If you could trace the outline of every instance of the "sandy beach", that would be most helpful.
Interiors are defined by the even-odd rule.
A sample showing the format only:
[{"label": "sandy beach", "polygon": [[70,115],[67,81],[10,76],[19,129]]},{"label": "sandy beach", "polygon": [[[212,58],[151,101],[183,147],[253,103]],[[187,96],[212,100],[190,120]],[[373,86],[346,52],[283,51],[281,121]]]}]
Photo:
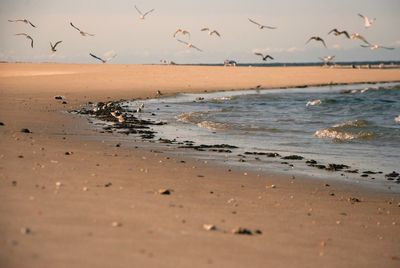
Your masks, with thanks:
[{"label": "sandy beach", "polygon": [[[316,67],[273,67],[269,68],[124,65],[0,64],[0,144],[0,267],[294,267],[400,267],[400,196],[388,190],[374,190],[354,184],[326,181],[316,179],[238,171],[189,158],[184,154],[172,156],[141,143],[129,144],[123,142],[117,147],[118,134],[98,133],[84,117],[67,113],[89,102],[155,97],[158,89],[166,96],[181,92],[195,92],[249,89],[257,87],[270,88],[341,83],[400,81],[400,69],[335,69]],[[231,231],[240,227],[250,231],[253,235],[237,234]],[[170,195],[159,194],[159,189],[170,189]],[[54,96],[64,96],[65,104]],[[25,127],[32,133],[20,132]]]}]

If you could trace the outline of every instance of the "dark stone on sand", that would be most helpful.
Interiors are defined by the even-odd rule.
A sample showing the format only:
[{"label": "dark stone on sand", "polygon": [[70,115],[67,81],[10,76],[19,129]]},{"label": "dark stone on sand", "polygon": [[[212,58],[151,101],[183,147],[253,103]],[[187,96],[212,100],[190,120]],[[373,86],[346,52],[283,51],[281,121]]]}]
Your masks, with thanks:
[{"label": "dark stone on sand", "polygon": [[291,160],[300,160],[304,159],[304,157],[297,155],[291,155],[283,157],[280,159]]},{"label": "dark stone on sand", "polygon": [[363,177],[368,177],[370,175],[366,174],[363,174],[359,176]]},{"label": "dark stone on sand", "polygon": [[353,169],[355,170],[347,170],[343,172],[350,173],[359,173],[358,169]]},{"label": "dark stone on sand", "polygon": [[342,164],[328,164],[328,167],[327,165],[326,170],[331,171],[338,171],[344,169],[348,169],[349,167],[349,166]]},{"label": "dark stone on sand", "polygon": [[103,186],[107,188],[112,186],[112,183],[110,182],[108,183],[107,183]]},{"label": "dark stone on sand", "polygon": [[17,181],[13,180],[15,181],[12,181],[12,186],[15,186],[13,187],[17,186]]},{"label": "dark stone on sand", "polygon": [[25,133],[33,133],[27,128],[22,128],[20,131],[20,132]]},{"label": "dark stone on sand", "polygon": [[172,191],[173,190],[167,189],[161,189],[157,192],[161,195],[171,195]]},{"label": "dark stone on sand", "polygon": [[67,102],[65,101],[63,101],[62,104],[67,104]]},{"label": "dark stone on sand", "polygon": [[121,144],[119,143],[115,145],[117,146],[115,147],[121,147]]},{"label": "dark stone on sand", "polygon": [[326,166],[324,165],[315,165],[313,166],[319,169],[326,169]]},{"label": "dark stone on sand", "polygon": [[400,174],[394,171],[391,173],[385,174],[385,177],[388,178],[392,178],[399,177],[400,175]]},{"label": "dark stone on sand", "polygon": [[290,163],[286,162],[281,162],[281,164],[282,164],[286,165]]},{"label": "dark stone on sand", "polygon": [[251,230],[246,228],[239,227],[232,230],[233,235],[234,234],[241,235],[253,235],[253,232]]},{"label": "dark stone on sand", "polygon": [[348,201],[353,204],[356,203],[361,202],[361,200],[355,197],[350,197],[349,196]]},{"label": "dark stone on sand", "polygon": [[2,122],[0,122],[0,126],[4,126],[5,124]]},{"label": "dark stone on sand", "polygon": [[317,161],[312,159],[311,160],[307,160],[306,163],[307,164],[313,165],[317,164]]},{"label": "dark stone on sand", "polygon": [[65,155],[72,155],[74,153],[72,152],[65,152]]},{"label": "dark stone on sand", "polygon": [[369,175],[378,174],[376,172],[370,171],[365,171],[361,173],[366,174],[371,174]]},{"label": "dark stone on sand", "polygon": [[57,100],[63,100],[63,97],[61,96],[55,96],[54,98]]}]

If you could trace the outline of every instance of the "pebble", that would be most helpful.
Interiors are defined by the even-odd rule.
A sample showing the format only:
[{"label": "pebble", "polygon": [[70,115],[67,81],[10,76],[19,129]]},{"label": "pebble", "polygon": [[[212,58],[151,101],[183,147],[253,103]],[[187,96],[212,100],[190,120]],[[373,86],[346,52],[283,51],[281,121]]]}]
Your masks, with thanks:
[{"label": "pebble", "polygon": [[122,223],[115,221],[113,222],[112,222],[111,226],[114,227],[121,227],[122,225]]},{"label": "pebble", "polygon": [[62,183],[60,182],[56,182],[56,187],[61,187],[62,185]]},{"label": "pebble", "polygon": [[213,231],[217,230],[216,226],[212,224],[203,224],[203,229],[207,230],[208,231]]},{"label": "pebble", "polygon": [[20,229],[21,234],[26,235],[31,234],[32,233],[31,229],[27,227],[24,227]]},{"label": "pebble", "polygon": [[158,193],[161,195],[171,195],[172,191],[173,190],[167,189],[162,189],[158,190]]},{"label": "pebble", "polygon": [[65,155],[72,155],[74,153],[72,152],[65,152]]},{"label": "pebble", "polygon": [[349,197],[348,200],[351,204],[357,203],[362,201],[361,200],[357,198],[353,197]]},{"label": "pebble", "polygon": [[0,126],[4,126],[5,124],[2,122],[0,122]]},{"label": "pebble", "polygon": [[277,186],[273,184],[272,185],[268,185],[267,184],[266,189],[275,189],[276,187]]},{"label": "pebble", "polygon": [[88,187],[83,187],[83,189],[82,190],[86,192],[87,190],[88,192]]},{"label": "pebble", "polygon": [[22,128],[20,131],[20,132],[25,133],[33,133],[27,128]]}]

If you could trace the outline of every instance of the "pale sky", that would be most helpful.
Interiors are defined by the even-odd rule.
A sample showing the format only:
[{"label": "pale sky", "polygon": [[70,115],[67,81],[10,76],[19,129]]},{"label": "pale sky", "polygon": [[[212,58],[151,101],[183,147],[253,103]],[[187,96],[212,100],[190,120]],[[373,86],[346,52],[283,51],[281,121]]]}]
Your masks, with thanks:
[{"label": "pale sky", "polygon": [[[262,62],[253,53],[257,51],[271,54],[275,58],[275,62],[315,62],[321,56],[335,55],[337,61],[400,60],[400,0],[336,0],[332,1],[312,0],[185,0],[71,0],[67,1],[47,0],[0,0],[0,60],[13,61],[75,63],[99,63],[89,56],[90,52],[100,56],[109,51],[116,51],[117,57],[109,63],[157,63],[162,59],[170,60],[180,63],[222,63],[226,58],[248,63]],[[373,51],[360,47],[361,42],[326,34],[333,28],[363,35],[371,43],[397,48],[394,50],[377,49]],[[192,35],[190,41],[205,52],[200,52],[187,48],[172,37],[177,28],[182,28],[190,31]],[[260,30],[248,21],[249,17],[261,23],[279,28],[275,30]],[[156,8],[144,21],[140,20],[134,7],[135,3],[143,11]],[[304,44],[313,35],[321,36],[328,45],[328,50],[318,43]],[[377,19],[374,25],[368,29],[364,28],[363,22],[358,13]],[[221,34],[222,38],[212,37],[199,30],[204,27],[216,28]],[[79,33],[70,26],[68,22],[72,22],[83,30],[97,35],[94,37],[81,37]],[[9,23],[7,19],[27,18],[38,27],[34,28],[22,23]],[[35,39],[34,49],[30,48],[30,41],[21,36],[13,36],[17,33],[27,33]],[[55,54],[51,54],[49,42],[63,41]]]}]

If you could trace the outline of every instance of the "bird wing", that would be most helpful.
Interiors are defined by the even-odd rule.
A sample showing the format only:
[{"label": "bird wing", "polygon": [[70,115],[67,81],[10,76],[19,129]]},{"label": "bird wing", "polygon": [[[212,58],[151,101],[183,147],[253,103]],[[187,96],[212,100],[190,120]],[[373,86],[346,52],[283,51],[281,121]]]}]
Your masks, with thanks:
[{"label": "bird wing", "polygon": [[259,26],[261,26],[261,24],[260,24],[257,22],[256,22],[253,20],[249,18],[248,19],[249,21]]},{"label": "bird wing", "polygon": [[32,37],[28,35],[26,37],[31,40],[31,47],[33,48],[34,41]]},{"label": "bird wing", "polygon": [[316,39],[314,38],[316,37],[312,37],[305,43],[307,44],[312,40]]},{"label": "bird wing", "polygon": [[363,36],[359,35],[357,35],[356,38],[358,38],[358,39],[363,41],[365,43],[369,45],[371,45]]},{"label": "bird wing", "polygon": [[360,45],[361,47],[366,48],[370,48],[372,46],[368,45]]},{"label": "bird wing", "polygon": [[209,31],[211,29],[207,28],[202,28],[201,31]]},{"label": "bird wing", "polygon": [[339,34],[344,34],[349,40],[350,38],[350,36],[348,32],[344,30],[345,31],[343,31]]},{"label": "bird wing", "polygon": [[74,28],[80,32],[82,31],[77,27],[71,22],[70,21],[70,25]]},{"label": "bird wing", "polygon": [[178,33],[183,31],[181,30],[183,29],[177,29],[174,34],[173,37],[175,38]]},{"label": "bird wing", "polygon": [[59,41],[54,44],[54,48],[57,48],[55,47],[61,43],[63,42],[61,41]]},{"label": "bird wing", "polygon": [[189,31],[184,30],[183,29],[182,34],[187,35],[185,34],[189,35],[189,38],[191,36]]},{"label": "bird wing", "polygon": [[358,16],[359,16],[364,19],[367,18],[365,16],[359,13],[358,12]]},{"label": "bird wing", "polygon": [[91,53],[89,53],[91,57],[92,56],[94,58],[99,60],[103,62],[103,63],[107,62],[105,60]]},{"label": "bird wing", "polygon": [[154,9],[152,9],[148,11],[144,14],[143,15],[144,17],[150,13],[156,10]]},{"label": "bird wing", "polygon": [[270,29],[277,29],[277,27],[267,26],[263,25],[263,27]]},{"label": "bird wing", "polygon": [[337,28],[333,29],[329,32],[328,31],[328,35],[332,33],[333,32],[337,33],[339,31],[336,29]]},{"label": "bird wing", "polygon": [[192,46],[192,47],[201,52],[202,52],[204,51],[199,48],[193,45]]},{"label": "bird wing", "polygon": [[86,35],[93,36],[95,36],[95,34],[88,33],[86,32],[82,32]]},{"label": "bird wing", "polygon": [[324,41],[321,37],[319,41],[323,43],[323,45],[327,48],[325,41]]},{"label": "bird wing", "polygon": [[136,5],[135,4],[135,8],[140,15],[143,15],[141,11],[140,11]]},{"label": "bird wing", "polygon": [[189,45],[189,43],[179,39],[176,40],[187,45]]},{"label": "bird wing", "polygon": [[36,28],[36,26],[32,23],[29,21],[28,22],[32,27]]},{"label": "bird wing", "polygon": [[29,36],[25,33],[19,33],[14,35],[19,36],[27,36],[25,37]]},{"label": "bird wing", "polygon": [[274,58],[272,56],[268,55],[266,55],[265,59],[271,58],[269,59],[274,60]]},{"label": "bird wing", "polygon": [[212,34],[216,34],[219,38],[220,36],[220,34],[215,30],[211,32],[211,36]]},{"label": "bird wing", "polygon": [[393,50],[396,48],[390,47],[378,46],[381,48],[389,50]]},{"label": "bird wing", "polygon": [[264,57],[265,56],[261,53],[257,52],[253,53],[258,56]]}]

